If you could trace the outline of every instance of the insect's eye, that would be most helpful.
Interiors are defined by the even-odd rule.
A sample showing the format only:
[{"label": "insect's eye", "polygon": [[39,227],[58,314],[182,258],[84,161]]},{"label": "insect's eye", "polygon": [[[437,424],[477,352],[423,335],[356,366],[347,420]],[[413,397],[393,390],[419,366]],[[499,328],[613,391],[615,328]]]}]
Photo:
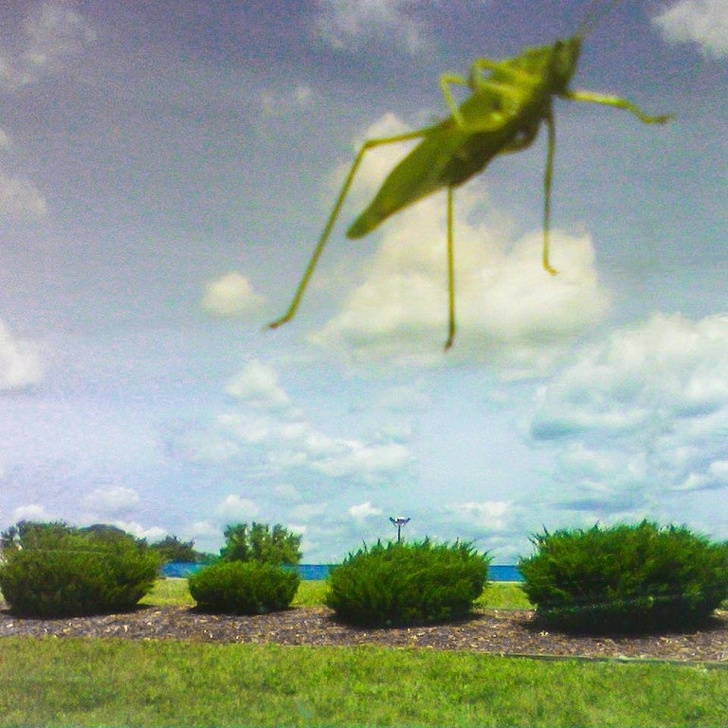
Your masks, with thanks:
[{"label": "insect's eye", "polygon": [[555,43],[553,47],[552,64],[552,73],[558,85],[565,87],[568,83],[575,70],[580,52],[580,40],[577,38],[566,41],[559,41]]}]

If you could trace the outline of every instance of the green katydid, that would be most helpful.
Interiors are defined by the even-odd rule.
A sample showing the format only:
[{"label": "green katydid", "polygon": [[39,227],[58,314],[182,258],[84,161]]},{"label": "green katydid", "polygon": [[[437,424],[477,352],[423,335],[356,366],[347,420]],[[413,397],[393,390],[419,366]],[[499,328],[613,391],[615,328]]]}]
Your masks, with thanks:
[{"label": "green katydid", "polygon": [[[543,266],[551,275],[556,273],[549,261],[550,198],[555,147],[555,128],[552,103],[554,97],[609,106],[631,112],[644,124],[665,123],[671,116],[648,116],[632,103],[619,97],[569,89],[568,85],[575,73],[585,32],[581,32],[569,39],[556,41],[553,45],[526,49],[521,55],[501,61],[478,58],[471,66],[468,77],[442,75],[439,85],[451,115],[440,123],[403,134],[367,140],[356,155],[286,314],[270,324],[274,329],[293,318],[337,219],[363,157],[375,147],[419,139],[420,143],[394,167],[370,204],[349,227],[346,234],[349,239],[361,238],[371,232],[390,216],[443,188],[447,190],[447,240],[448,332],[445,349],[452,347],[456,331],[453,235],[453,191],[485,168],[495,157],[523,150],[534,142],[542,122],[548,128],[547,155],[544,177],[543,242]],[[458,107],[450,89],[452,85],[466,86],[472,94]]]}]

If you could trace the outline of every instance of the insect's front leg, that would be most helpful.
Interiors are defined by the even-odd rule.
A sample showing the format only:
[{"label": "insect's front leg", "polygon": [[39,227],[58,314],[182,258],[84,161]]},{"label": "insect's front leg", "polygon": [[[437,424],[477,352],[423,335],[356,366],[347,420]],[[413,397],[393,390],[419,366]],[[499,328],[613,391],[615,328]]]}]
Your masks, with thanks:
[{"label": "insect's front leg", "polygon": [[469,81],[461,76],[447,74],[443,74],[440,78],[439,83],[443,96],[453,118],[459,127],[463,128],[465,125],[465,120],[450,90],[450,85],[470,86]]},{"label": "insect's front leg", "polygon": [[562,96],[567,99],[573,101],[592,103],[608,106],[628,111],[637,117],[642,123],[655,124],[664,124],[674,117],[671,115],[650,116],[646,114],[633,103],[621,98],[611,95],[607,95],[586,91],[566,91]]},{"label": "insect's front leg", "polygon": [[351,186],[357,171],[366,153],[375,147],[419,138],[427,134],[432,128],[428,127],[419,130],[389,137],[367,140],[357,154],[347,175],[321,235],[307,266],[289,307],[285,314],[280,318],[270,323],[267,328],[276,328],[290,321],[294,316],[319,260]]},{"label": "insect's front leg", "polygon": [[[487,70],[497,73],[512,83],[512,91],[516,93],[525,86],[533,86],[540,80],[534,74],[514,66],[508,61],[497,62],[486,58],[478,58],[471,65],[469,80],[469,84],[473,89],[485,85],[491,85],[492,79],[484,77],[482,71]],[[497,85],[504,86],[502,83]]]}]

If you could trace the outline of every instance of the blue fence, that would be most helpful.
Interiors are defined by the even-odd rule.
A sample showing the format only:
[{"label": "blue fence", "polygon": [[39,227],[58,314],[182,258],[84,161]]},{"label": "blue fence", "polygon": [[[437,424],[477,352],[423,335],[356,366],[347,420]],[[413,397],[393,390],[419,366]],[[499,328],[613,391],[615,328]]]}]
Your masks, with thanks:
[{"label": "blue fence", "polygon": [[[512,582],[524,581],[522,576],[515,565],[490,565],[488,575],[489,579],[495,582]],[[177,562],[172,562],[164,565],[161,572],[162,576],[170,578],[185,578],[202,568],[200,564]],[[325,579],[334,564],[303,564],[295,567],[303,580],[312,581]]]}]

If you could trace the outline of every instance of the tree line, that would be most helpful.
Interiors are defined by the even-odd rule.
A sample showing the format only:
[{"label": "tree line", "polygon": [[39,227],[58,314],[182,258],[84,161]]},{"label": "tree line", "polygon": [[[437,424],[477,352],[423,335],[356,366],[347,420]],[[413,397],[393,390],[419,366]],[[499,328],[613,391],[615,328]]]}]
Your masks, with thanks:
[{"label": "tree line", "polygon": [[292,566],[300,563],[302,555],[300,548],[301,536],[291,532],[281,524],[272,525],[257,522],[232,524],[225,527],[223,534],[225,542],[218,555],[195,550],[195,540],[185,541],[173,534],[150,544],[143,538],[138,538],[116,526],[108,524],[96,524],[79,528],[69,526],[65,521],[41,522],[22,520],[0,533],[0,551],[28,548],[39,548],[56,540],[61,536],[73,532],[88,535],[105,542],[124,541],[134,542],[139,548],[148,548],[158,553],[164,562],[178,562],[208,564],[220,561],[230,562],[235,561],[263,563],[279,566]]}]

